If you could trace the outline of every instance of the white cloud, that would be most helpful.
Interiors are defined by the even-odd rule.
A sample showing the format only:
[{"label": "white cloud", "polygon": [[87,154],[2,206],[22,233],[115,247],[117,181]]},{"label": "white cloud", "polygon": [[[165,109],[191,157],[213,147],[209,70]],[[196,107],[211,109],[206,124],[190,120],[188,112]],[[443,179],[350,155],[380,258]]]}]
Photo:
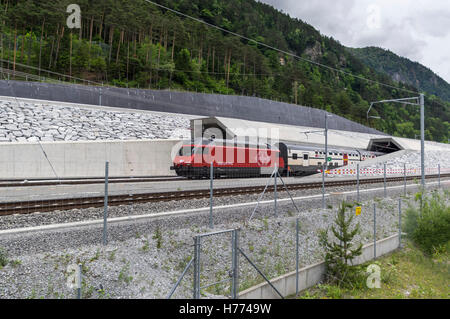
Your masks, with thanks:
[{"label": "white cloud", "polygon": [[431,1],[423,0],[338,0],[259,0],[285,12],[310,24],[323,34],[337,39],[344,45],[352,47],[379,46],[388,49],[397,54],[418,62],[428,67],[448,82],[450,81],[450,5],[447,0],[435,0]]}]

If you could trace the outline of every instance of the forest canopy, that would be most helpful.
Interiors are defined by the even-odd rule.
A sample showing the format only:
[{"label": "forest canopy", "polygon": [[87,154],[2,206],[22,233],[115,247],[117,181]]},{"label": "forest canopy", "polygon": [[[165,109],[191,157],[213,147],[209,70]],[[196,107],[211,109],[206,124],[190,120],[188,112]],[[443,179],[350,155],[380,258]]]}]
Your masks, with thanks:
[{"label": "forest canopy", "polygon": [[[413,138],[420,133],[420,113],[417,107],[398,104],[384,104],[375,106],[369,115],[381,117],[367,121],[366,113],[371,101],[418,95],[418,89],[410,84],[393,81],[388,74],[378,71],[332,38],[322,35],[310,25],[276,10],[271,6],[251,0],[188,0],[160,0],[156,2],[184,13],[303,58],[299,59],[237,37],[160,8],[143,0],[124,1],[110,0],[95,1],[77,0],[82,16],[80,29],[69,29],[66,24],[67,15],[66,9],[72,0],[57,0],[50,2],[34,0],[0,0],[0,51],[1,67],[10,70],[24,74],[37,76],[75,82],[79,79],[121,87],[178,90],[255,96],[323,109],[394,135]],[[426,139],[448,143],[450,103],[429,92],[424,92],[426,96]],[[305,60],[311,60],[346,72],[340,72],[313,64]]]}]

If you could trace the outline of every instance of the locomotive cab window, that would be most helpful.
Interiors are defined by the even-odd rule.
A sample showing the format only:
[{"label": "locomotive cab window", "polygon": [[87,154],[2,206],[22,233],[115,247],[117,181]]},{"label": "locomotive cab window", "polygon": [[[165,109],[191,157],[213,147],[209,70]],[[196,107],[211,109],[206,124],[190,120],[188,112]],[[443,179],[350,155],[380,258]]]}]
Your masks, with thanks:
[{"label": "locomotive cab window", "polygon": [[192,155],[192,152],[194,148],[193,146],[182,146],[184,147],[180,148],[179,155],[182,156],[188,156]]}]

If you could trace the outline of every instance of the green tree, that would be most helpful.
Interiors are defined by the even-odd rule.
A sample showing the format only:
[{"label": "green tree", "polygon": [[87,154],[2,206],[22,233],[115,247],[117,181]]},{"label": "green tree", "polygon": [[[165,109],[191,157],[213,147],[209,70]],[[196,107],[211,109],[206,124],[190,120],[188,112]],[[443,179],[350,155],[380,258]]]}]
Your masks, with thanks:
[{"label": "green tree", "polygon": [[338,285],[351,285],[358,273],[357,269],[351,266],[353,259],[362,254],[362,245],[360,242],[357,246],[352,242],[356,234],[360,233],[360,227],[358,223],[352,230],[352,225],[353,215],[346,216],[346,209],[352,206],[343,201],[340,206],[333,224],[331,227],[331,231],[335,238],[329,239],[328,233],[328,229],[321,232],[319,238],[321,246],[325,249],[325,261],[327,268],[326,278],[330,282],[335,283]]}]

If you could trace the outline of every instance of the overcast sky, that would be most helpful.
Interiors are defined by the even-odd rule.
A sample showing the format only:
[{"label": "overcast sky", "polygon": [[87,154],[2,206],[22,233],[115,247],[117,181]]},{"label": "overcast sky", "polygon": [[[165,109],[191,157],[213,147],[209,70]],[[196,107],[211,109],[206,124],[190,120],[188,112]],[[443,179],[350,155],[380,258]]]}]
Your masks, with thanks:
[{"label": "overcast sky", "polygon": [[399,55],[420,63],[428,67],[450,84],[450,0],[444,0],[258,0],[267,3],[288,14],[310,24],[323,34],[338,39],[342,45],[353,47],[378,46],[389,50]]}]

